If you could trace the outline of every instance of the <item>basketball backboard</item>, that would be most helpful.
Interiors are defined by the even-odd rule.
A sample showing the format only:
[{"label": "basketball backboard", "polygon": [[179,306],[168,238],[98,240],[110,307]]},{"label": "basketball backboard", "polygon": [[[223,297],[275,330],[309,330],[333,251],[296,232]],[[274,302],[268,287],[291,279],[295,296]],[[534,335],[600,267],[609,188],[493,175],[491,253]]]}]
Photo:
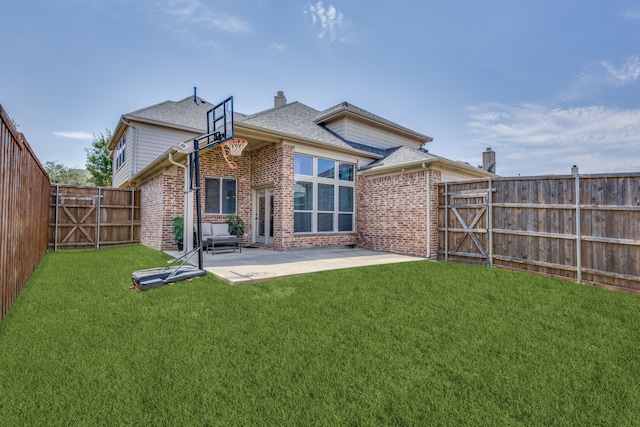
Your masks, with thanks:
[{"label": "basketball backboard", "polygon": [[217,144],[230,140],[234,138],[233,113],[233,97],[231,96],[215,106],[207,112],[207,132],[208,136],[206,145]]}]

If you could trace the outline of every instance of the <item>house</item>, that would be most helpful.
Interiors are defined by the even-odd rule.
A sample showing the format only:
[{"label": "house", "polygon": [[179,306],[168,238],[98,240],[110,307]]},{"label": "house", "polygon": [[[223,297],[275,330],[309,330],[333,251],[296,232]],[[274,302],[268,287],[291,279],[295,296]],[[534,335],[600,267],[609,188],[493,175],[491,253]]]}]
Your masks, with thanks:
[{"label": "house", "polygon": [[[241,156],[234,158],[238,168],[229,169],[219,147],[203,149],[200,154],[203,222],[226,222],[227,215],[237,213],[246,223],[244,242],[282,250],[320,246],[349,245],[427,257],[435,257],[437,248],[437,186],[440,182],[474,179],[493,175],[487,171],[428,153],[423,147],[431,138],[345,102],[322,111],[298,102],[287,102],[283,92],[278,92],[274,99],[274,107],[254,114],[234,114],[234,135],[249,142]],[[141,188],[141,242],[160,251],[175,247],[171,232],[171,219],[183,213],[184,173],[185,155],[175,152],[170,147],[206,133],[206,113],[213,105],[197,97],[189,97],[177,102],[167,101],[123,115],[115,128],[111,142],[115,186]]]}]

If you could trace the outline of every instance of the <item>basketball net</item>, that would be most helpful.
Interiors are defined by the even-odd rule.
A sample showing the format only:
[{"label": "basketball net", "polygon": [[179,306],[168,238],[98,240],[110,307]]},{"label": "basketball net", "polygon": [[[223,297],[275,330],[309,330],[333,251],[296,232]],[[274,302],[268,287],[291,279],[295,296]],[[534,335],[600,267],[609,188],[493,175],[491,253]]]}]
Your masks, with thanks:
[{"label": "basketball net", "polygon": [[238,164],[234,161],[229,158],[231,156],[237,157],[241,156],[243,149],[248,145],[248,141],[244,139],[238,138],[233,139],[222,143],[220,145],[223,156],[228,165],[232,169],[238,169]]}]

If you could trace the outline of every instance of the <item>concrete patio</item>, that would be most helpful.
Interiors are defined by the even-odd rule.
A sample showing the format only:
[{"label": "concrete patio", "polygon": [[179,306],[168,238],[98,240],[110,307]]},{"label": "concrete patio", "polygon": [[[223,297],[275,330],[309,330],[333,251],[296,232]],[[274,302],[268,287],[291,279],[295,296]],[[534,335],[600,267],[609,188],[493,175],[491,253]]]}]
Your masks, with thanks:
[{"label": "concrete patio", "polygon": [[[213,255],[205,253],[203,257],[203,268],[217,277],[233,285],[246,284],[314,272],[393,263],[416,261],[425,261],[425,258],[401,255],[357,248],[334,247],[291,250],[280,252],[262,248],[243,247],[241,252],[223,252]],[[197,254],[189,262],[197,266]],[[169,251],[168,254],[175,257],[180,255],[175,251]]]}]

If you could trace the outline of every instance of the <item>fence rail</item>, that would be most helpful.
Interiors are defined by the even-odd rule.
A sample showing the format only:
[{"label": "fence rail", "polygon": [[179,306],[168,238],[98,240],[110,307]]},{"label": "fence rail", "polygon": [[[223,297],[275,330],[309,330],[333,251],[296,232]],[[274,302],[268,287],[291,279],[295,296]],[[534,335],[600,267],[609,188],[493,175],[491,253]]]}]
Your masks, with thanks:
[{"label": "fence rail", "polygon": [[439,259],[481,264],[519,270],[608,287],[640,292],[640,173],[628,174],[582,175],[515,178],[504,178],[439,184]]},{"label": "fence rail", "polygon": [[140,242],[140,191],[132,189],[101,188],[63,185],[52,185],[49,198],[49,248],[56,251],[62,248],[92,248],[99,249],[104,246],[127,244]]},{"label": "fence rail", "polygon": [[50,183],[48,176],[23,135],[17,131],[8,115],[0,104],[0,277],[0,320],[3,318],[30,276],[46,252],[47,248],[48,206],[47,202]]}]

